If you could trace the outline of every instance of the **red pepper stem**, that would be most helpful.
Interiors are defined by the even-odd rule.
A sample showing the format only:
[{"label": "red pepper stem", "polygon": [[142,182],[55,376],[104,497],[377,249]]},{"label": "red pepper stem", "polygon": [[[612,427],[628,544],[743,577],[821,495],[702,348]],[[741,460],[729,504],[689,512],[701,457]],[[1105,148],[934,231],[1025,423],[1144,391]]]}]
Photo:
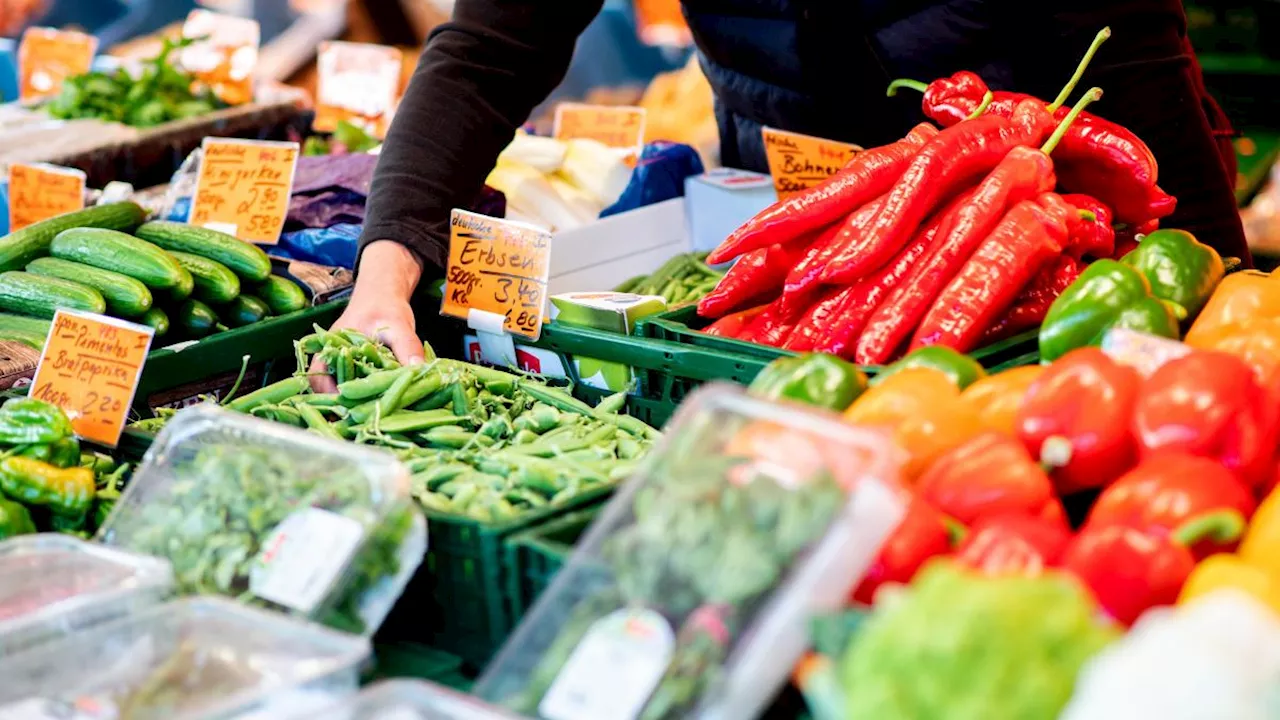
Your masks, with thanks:
[{"label": "red pepper stem", "polygon": [[928,88],[927,84],[920,81],[909,79],[896,79],[889,84],[885,96],[892,97],[896,96],[898,90],[902,88],[907,88],[922,93],[926,92]]},{"label": "red pepper stem", "polygon": [[1205,540],[1210,540],[1220,544],[1228,544],[1239,540],[1246,528],[1246,520],[1240,512],[1235,510],[1219,510],[1198,515],[1189,519],[1173,530],[1170,537],[1176,544],[1189,548]]},{"label": "red pepper stem", "polygon": [[947,530],[949,544],[954,548],[960,545],[964,540],[968,533],[968,529],[956,519],[949,516],[943,516],[943,522]]},{"label": "red pepper stem", "polygon": [[1055,435],[1045,439],[1041,445],[1040,458],[1040,466],[1049,473],[1058,468],[1064,467],[1070,463],[1073,453],[1073,445],[1070,439],[1062,436]]},{"label": "red pepper stem", "polygon": [[1104,27],[1095,37],[1090,47],[1082,59],[1073,75],[1052,104],[1047,107],[1050,114],[1063,106],[1081,79],[1084,73],[1102,44],[1112,35],[1109,27]]},{"label": "red pepper stem", "polygon": [[966,119],[974,119],[982,115],[988,108],[994,97],[993,92],[989,91],[984,94],[981,102],[978,106]]},{"label": "red pepper stem", "polygon": [[1089,210],[1082,209],[1078,210],[1078,214],[1081,219],[1090,222],[1097,222],[1098,220],[1097,216],[1094,212]]},{"label": "red pepper stem", "polygon": [[1104,95],[1102,89],[1096,87],[1091,89],[1076,103],[1068,114],[1061,122],[1050,137],[1040,149],[1046,154],[1051,154],[1073,123],[1089,104],[1098,100]]}]

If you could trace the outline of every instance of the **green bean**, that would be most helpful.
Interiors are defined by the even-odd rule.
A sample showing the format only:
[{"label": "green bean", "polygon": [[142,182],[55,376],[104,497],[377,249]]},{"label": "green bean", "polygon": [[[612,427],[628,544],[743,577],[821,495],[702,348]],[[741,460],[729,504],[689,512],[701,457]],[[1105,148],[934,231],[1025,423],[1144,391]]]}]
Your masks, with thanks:
[{"label": "green bean", "polygon": [[475,485],[467,484],[462,484],[450,499],[454,511],[459,512],[464,512],[472,501],[480,492],[481,488]]},{"label": "green bean", "polygon": [[413,373],[414,368],[404,367],[387,370],[383,370],[363,378],[352,380],[342,384],[338,388],[341,397],[349,400],[364,401],[384,395],[398,380]]},{"label": "green bean", "polygon": [[414,382],[407,388],[401,401],[401,407],[410,406],[431,395],[441,387],[443,380],[438,371],[428,371],[425,375]]},{"label": "green bean", "polygon": [[343,435],[324,418],[319,409],[308,405],[303,404],[296,406],[297,411],[309,430],[324,437],[337,440],[343,440]]},{"label": "green bean", "polygon": [[490,437],[496,440],[500,440],[508,437],[513,434],[514,430],[509,420],[503,415],[495,415],[485,422],[480,428],[478,432],[482,435]]},{"label": "green bean", "polygon": [[545,506],[547,502],[546,498],[533,491],[522,488],[514,488],[505,492],[503,496],[507,501],[515,503],[523,503],[532,508],[537,508]]},{"label": "green bean", "polygon": [[307,390],[309,386],[309,379],[304,376],[294,376],[266,386],[230,402],[226,407],[237,412],[248,413],[254,408],[263,405],[276,405]]},{"label": "green bean", "polygon": [[594,415],[598,417],[603,414],[616,414],[622,410],[628,398],[628,393],[625,391],[612,394],[606,397],[599,402],[594,409]]},{"label": "green bean", "polygon": [[483,437],[492,444],[492,439],[484,436],[478,436],[476,433],[449,426],[434,428],[425,433],[419,433],[418,437],[431,446],[460,449],[474,442],[482,442],[477,439]]},{"label": "green bean", "polygon": [[511,439],[511,444],[516,445],[523,445],[535,441],[539,438],[538,434],[528,429],[522,429],[517,431]]},{"label": "green bean", "polygon": [[582,415],[588,417],[593,417],[593,409],[588,405],[576,399],[569,394],[557,389],[532,381],[521,381],[519,387],[525,392],[538,401],[554,407],[558,410]]},{"label": "green bean", "polygon": [[471,414],[471,410],[469,402],[467,390],[461,382],[452,385],[452,409],[454,414],[458,416],[465,416]]},{"label": "green bean", "polygon": [[418,411],[441,409],[452,402],[452,386],[447,387],[443,387],[425,398],[410,406],[410,409]]},{"label": "green bean", "polygon": [[298,410],[286,405],[262,405],[250,411],[253,416],[267,419],[272,421],[297,427],[305,427],[304,421]]},{"label": "green bean", "polygon": [[[384,433],[401,433],[435,428],[445,426],[455,426],[465,422],[465,418],[459,418],[444,410],[426,411],[419,412],[403,410],[395,412],[378,422],[378,431]],[[367,430],[372,429],[372,422],[356,427]]]},{"label": "green bean", "polygon": [[356,379],[354,360],[351,353],[351,349],[343,347],[338,352],[334,364],[334,370],[335,382],[341,385],[349,380]]},{"label": "green bean", "polygon": [[414,474],[412,478],[415,483],[419,483],[429,491],[436,491],[443,485],[469,471],[470,467],[461,463],[451,463],[438,465],[430,469]]},{"label": "green bean", "polygon": [[339,396],[335,393],[313,393],[298,395],[290,398],[285,401],[288,405],[306,404],[316,407],[342,407],[339,403]]},{"label": "green bean", "polygon": [[455,512],[454,507],[450,500],[446,497],[436,493],[428,492],[423,492],[416,496],[417,500],[427,509],[447,513],[451,513]]},{"label": "green bean", "polygon": [[641,444],[631,437],[629,433],[621,432],[617,438],[617,455],[619,459],[626,460],[630,460],[639,457],[643,452],[643,448]]},{"label": "green bean", "polygon": [[621,429],[636,437],[652,441],[655,441],[662,438],[662,433],[643,422],[630,416],[624,415],[613,415],[600,418],[600,419],[614,424]]},{"label": "green bean", "polygon": [[378,422],[380,418],[387,417],[401,408],[403,398],[408,388],[421,377],[422,368],[411,368],[408,372],[395,378],[390,387],[377,399],[373,413],[374,423]]}]

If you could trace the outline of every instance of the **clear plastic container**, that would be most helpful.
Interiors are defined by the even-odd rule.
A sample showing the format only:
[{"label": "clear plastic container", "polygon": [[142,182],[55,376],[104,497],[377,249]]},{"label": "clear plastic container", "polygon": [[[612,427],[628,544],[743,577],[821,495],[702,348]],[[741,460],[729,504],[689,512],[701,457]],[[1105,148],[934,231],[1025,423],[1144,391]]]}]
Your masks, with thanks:
[{"label": "clear plastic container", "polygon": [[127,617],[0,660],[0,718],[61,718],[65,720],[188,720],[212,718],[273,718],[330,706],[357,691],[360,667],[371,654],[369,640],[241,605],[223,598],[189,598],[153,607]]},{"label": "clear plastic container", "polygon": [[61,534],[15,536],[0,543],[0,658],[160,602],[173,591],[173,577],[168,561],[107,548]]},{"label": "clear plastic container", "polygon": [[836,415],[760,401],[729,385],[710,385],[688,398],[664,433],[664,439],[591,526],[572,557],[481,678],[474,692],[484,700],[545,720],[708,718],[736,720],[758,716],[784,682],[805,648],[810,617],[839,608],[905,512],[898,480],[900,454],[885,435],[843,424]]},{"label": "clear plastic container", "polygon": [[180,411],[157,438],[98,537],[109,545],[167,558],[172,564],[179,594],[222,594],[354,633],[372,635],[392,607],[425,554],[426,524],[410,495],[407,470],[388,452],[331,440],[309,432],[235,413],[206,404]]},{"label": "clear plastic container", "polygon": [[323,712],[311,714],[321,720],[519,720],[519,716],[487,704],[473,696],[463,694],[442,686],[418,680],[388,680],[366,687],[359,695]]}]

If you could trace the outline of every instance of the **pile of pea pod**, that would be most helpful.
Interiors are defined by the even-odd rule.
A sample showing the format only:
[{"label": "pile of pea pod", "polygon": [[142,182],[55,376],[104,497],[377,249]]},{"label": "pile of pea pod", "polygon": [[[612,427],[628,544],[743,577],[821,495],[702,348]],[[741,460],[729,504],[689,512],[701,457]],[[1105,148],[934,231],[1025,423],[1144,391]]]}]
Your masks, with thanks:
[{"label": "pile of pea pod", "polygon": [[[429,345],[427,363],[402,367],[387,348],[352,330],[316,331],[296,342],[299,370],[296,375],[225,403],[231,409],[303,428],[326,437],[387,448],[395,452],[412,474],[414,495],[425,509],[486,522],[503,522],[542,507],[563,503],[586,491],[606,487],[629,476],[660,433],[640,420],[619,413],[625,403],[626,393],[611,395],[593,407],[532,377],[432,356]],[[337,382],[337,393],[313,393],[305,371],[316,356],[322,359]],[[142,429],[157,430],[163,418],[143,422]]]},{"label": "pile of pea pod", "polygon": [[707,253],[684,253],[673,257],[653,274],[634,277],[614,288],[614,292],[628,292],[643,295],[654,295],[663,297],[670,308],[696,303],[717,286],[724,274],[704,263]]}]

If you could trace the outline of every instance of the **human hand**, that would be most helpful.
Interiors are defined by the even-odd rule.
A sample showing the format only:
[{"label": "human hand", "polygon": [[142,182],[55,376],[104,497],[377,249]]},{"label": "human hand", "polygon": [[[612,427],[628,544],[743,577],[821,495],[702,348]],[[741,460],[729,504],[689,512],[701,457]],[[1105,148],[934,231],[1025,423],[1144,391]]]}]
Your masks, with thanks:
[{"label": "human hand", "polygon": [[[363,251],[360,262],[360,271],[348,306],[332,327],[356,330],[387,345],[403,365],[423,363],[424,348],[415,331],[415,321],[410,299],[421,273],[417,258],[402,245],[386,240],[373,242]],[[336,392],[336,383],[328,373],[328,369],[319,358],[314,358],[309,369],[313,391],[320,393]]]}]

